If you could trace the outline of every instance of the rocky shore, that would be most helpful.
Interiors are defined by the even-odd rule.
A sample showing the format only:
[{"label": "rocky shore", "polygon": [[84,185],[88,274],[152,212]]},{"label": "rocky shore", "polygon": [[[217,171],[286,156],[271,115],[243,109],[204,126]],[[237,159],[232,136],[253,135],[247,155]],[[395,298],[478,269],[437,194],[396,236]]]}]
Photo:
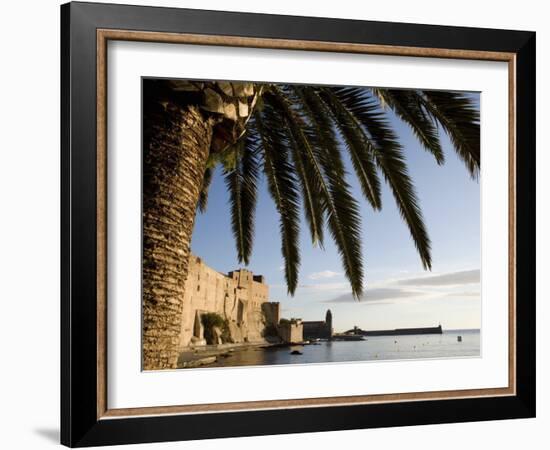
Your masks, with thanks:
[{"label": "rocky shore", "polygon": [[317,343],[310,342],[293,343],[295,344],[277,342],[273,343],[267,342],[261,342],[257,343],[241,343],[198,346],[194,347],[188,347],[183,349],[179,356],[177,368],[196,368],[211,365],[226,358],[231,358],[237,352],[247,350],[254,348],[270,348],[302,346],[310,344],[314,345]]},{"label": "rocky shore", "polygon": [[212,364],[221,359],[231,357],[234,352],[257,347],[268,347],[274,344],[262,342],[260,343],[242,343],[209,345],[185,348],[180,354],[178,360],[177,368],[195,368]]}]

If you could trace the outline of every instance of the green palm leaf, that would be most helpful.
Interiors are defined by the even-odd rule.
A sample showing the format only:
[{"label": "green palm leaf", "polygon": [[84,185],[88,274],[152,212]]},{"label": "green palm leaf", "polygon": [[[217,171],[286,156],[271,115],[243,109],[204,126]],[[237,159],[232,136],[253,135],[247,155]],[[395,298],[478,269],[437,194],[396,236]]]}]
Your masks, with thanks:
[{"label": "green palm leaf", "polygon": [[423,109],[423,102],[417,91],[409,90],[403,90],[372,88],[371,91],[380,99],[381,103],[387,105],[395,112],[397,116],[409,125],[420,142],[435,158],[438,164],[444,164],[444,155],[439,138],[436,126],[429,115]]},{"label": "green palm leaf", "polygon": [[306,160],[316,187],[318,188],[323,210],[327,216],[327,222],[332,236],[337,246],[347,278],[350,282],[353,295],[357,298],[361,297],[363,290],[363,267],[361,247],[361,223],[358,204],[352,195],[350,187],[346,180],[346,174],[339,150],[337,146],[330,148],[323,141],[318,139],[299,112],[293,109],[290,102],[284,99],[284,94],[280,91],[274,91],[272,100],[281,111],[285,118],[285,125],[291,136],[291,145],[304,154]]},{"label": "green palm leaf", "polygon": [[291,106],[292,99],[289,99],[283,91],[277,87],[273,87],[264,97],[264,102],[269,102],[274,111],[278,114],[291,156],[293,164],[300,182],[302,193],[304,212],[305,219],[309,229],[313,245],[319,244],[322,249],[324,236],[323,229],[324,220],[321,199],[321,188],[319,180],[314,174],[314,170],[309,159],[303,149],[302,137],[296,129],[297,125],[304,126],[303,120]]},{"label": "green palm leaf", "polygon": [[204,175],[201,190],[199,197],[197,208],[198,208],[199,212],[204,213],[207,209],[209,189],[213,179],[214,168],[207,167]]},{"label": "green palm leaf", "polygon": [[406,162],[402,148],[384,116],[372,106],[372,103],[363,89],[352,87],[343,87],[341,88],[324,88],[323,92],[328,96],[332,96],[333,102],[340,102],[348,112],[356,117],[363,127],[369,137],[370,144],[369,148],[373,153],[379,167],[391,188],[399,211],[407,225],[414,243],[425,269],[431,269],[431,243],[423,219],[419,203],[413,183],[408,173]]},{"label": "green palm leaf", "polygon": [[289,161],[289,151],[285,143],[284,137],[280,131],[280,119],[278,122],[278,116],[269,104],[265,104],[261,113],[256,111],[254,115],[255,128],[258,133],[263,150],[263,170],[267,180],[268,189],[279,214],[279,225],[281,237],[281,250],[284,260],[284,269],[288,292],[293,296],[298,284],[298,274],[300,263],[299,240],[299,194],[293,168]]},{"label": "green palm leaf", "polygon": [[437,91],[431,91],[423,90],[422,95],[423,105],[427,112],[436,120],[440,123],[448,135],[458,155],[464,162],[472,178],[477,179],[479,175],[480,165],[480,134],[479,113],[469,97],[461,93]]},{"label": "green palm leaf", "polygon": [[306,89],[307,104],[314,112],[315,121],[319,124],[319,129],[330,129],[334,126],[340,131],[353,166],[360,183],[364,196],[375,210],[380,210],[382,206],[380,183],[372,153],[369,149],[368,139],[356,118],[346,110],[340,102],[334,100],[333,95],[323,95],[324,89],[317,92],[312,89]]},{"label": "green palm leaf", "polygon": [[225,179],[230,195],[231,225],[236,244],[239,262],[243,262],[248,266],[253,244],[255,215],[257,195],[257,186],[260,168],[259,152],[256,138],[250,128],[246,137],[240,140],[238,144],[238,153],[239,157],[234,168],[225,171]]}]

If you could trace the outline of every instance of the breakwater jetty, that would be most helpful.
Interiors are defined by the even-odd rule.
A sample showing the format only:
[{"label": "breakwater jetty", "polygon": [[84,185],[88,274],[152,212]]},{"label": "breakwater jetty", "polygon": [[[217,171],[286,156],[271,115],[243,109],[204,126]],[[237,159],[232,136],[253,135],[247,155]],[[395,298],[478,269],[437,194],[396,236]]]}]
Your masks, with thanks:
[{"label": "breakwater jetty", "polygon": [[443,334],[441,324],[436,327],[412,328],[401,328],[389,330],[363,330],[357,327],[347,331],[346,334],[352,334],[366,336],[388,336],[411,335],[436,334]]}]

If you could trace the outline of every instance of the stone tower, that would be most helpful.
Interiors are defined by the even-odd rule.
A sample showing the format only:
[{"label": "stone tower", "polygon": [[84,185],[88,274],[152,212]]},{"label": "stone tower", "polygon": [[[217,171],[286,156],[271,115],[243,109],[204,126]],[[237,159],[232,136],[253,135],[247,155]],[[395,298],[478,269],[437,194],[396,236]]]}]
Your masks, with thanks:
[{"label": "stone tower", "polygon": [[325,321],[327,329],[328,329],[329,336],[332,337],[333,332],[332,321],[332,314],[329,308],[326,313]]}]

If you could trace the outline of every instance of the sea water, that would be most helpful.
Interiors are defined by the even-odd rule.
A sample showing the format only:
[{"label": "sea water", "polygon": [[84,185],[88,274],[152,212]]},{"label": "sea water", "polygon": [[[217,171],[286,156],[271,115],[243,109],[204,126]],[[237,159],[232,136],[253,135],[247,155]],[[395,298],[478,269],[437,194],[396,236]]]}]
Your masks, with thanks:
[{"label": "sea water", "polygon": [[[204,367],[221,367],[251,365],[274,365],[363,361],[406,360],[412,359],[431,358],[480,357],[480,330],[444,330],[443,334],[435,334],[392,336],[377,336],[367,337],[361,341],[328,341],[320,342],[310,345],[283,347],[257,348],[249,348],[235,351],[227,357],[219,357],[215,363]],[[302,354],[291,354],[295,349]],[[460,335],[462,340],[457,340]]]}]

